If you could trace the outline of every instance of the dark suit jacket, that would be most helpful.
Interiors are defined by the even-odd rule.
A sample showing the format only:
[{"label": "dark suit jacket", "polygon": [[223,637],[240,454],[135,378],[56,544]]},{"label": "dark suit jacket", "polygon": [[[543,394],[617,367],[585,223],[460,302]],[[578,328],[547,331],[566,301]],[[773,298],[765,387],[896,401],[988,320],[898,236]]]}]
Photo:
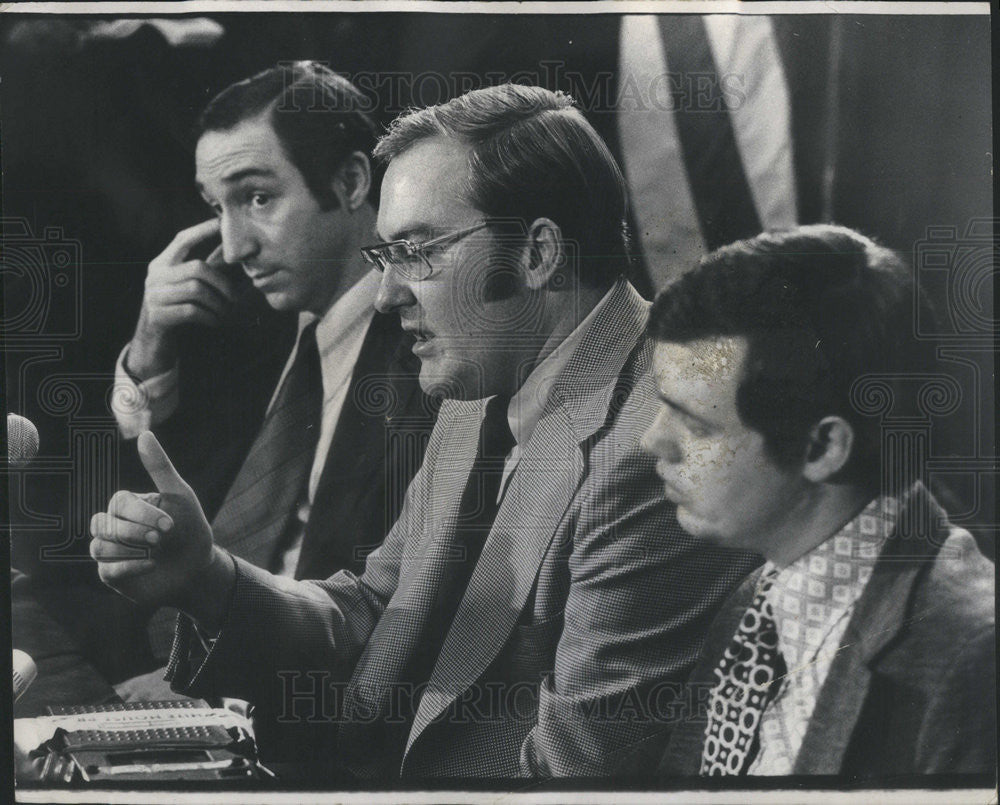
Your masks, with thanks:
[{"label": "dark suit jacket", "polygon": [[[338,420],[315,495],[296,572],[296,578],[324,578],[341,569],[361,573],[366,556],[382,542],[401,510],[404,490],[421,463],[425,446],[436,416],[436,404],[422,393],[417,378],[420,364],[411,351],[412,339],[402,331],[397,314],[376,314],[366,334]],[[255,545],[253,555],[243,554],[244,542],[232,552],[266,568],[274,553],[275,545]]]},{"label": "dark suit jacket", "polygon": [[410,486],[402,514],[381,548],[370,556],[363,576],[342,572],[322,582],[298,582],[274,577],[236,559],[237,580],[229,613],[207,660],[191,656],[190,623],[181,618],[169,669],[175,688],[193,695],[230,695],[248,699],[291,732],[304,730],[307,720],[339,726],[339,754],[330,743],[317,743],[316,763],[327,767],[339,761],[363,777],[434,776],[499,777],[602,774],[614,767],[621,749],[663,727],[652,715],[620,710],[622,697],[640,696],[659,679],[680,684],[687,675],[714,611],[755,559],[710,546],[681,532],[639,438],[655,415],[655,385],[648,371],[652,346],[642,338],[648,307],[629,284],[620,280],[560,375],[518,464],[412,721],[396,718],[391,696],[405,680],[404,671],[418,644],[457,542],[459,504],[476,452],[485,401],[446,400],[428,446],[424,465]]},{"label": "dark suit jacket", "polygon": [[[843,646],[829,670],[793,770],[796,775],[835,775],[849,781],[876,780],[887,783],[924,774],[996,773],[996,709],[994,565],[981,554],[970,534],[949,524],[945,513],[919,484],[906,499],[897,529],[887,542],[842,638]],[[689,684],[708,690],[714,682],[713,671],[751,601],[758,573],[753,573],[729,600],[713,625]],[[700,711],[675,731],[659,768],[662,775],[697,775],[700,767],[707,695],[702,695]]]},{"label": "dark suit jacket", "polygon": [[[324,578],[342,569],[361,573],[367,554],[379,546],[400,513],[405,489],[419,467],[436,415],[436,404],[421,391],[417,378],[419,363],[410,348],[413,340],[401,330],[398,315],[376,313],[365,337],[319,481],[296,568],[296,578]],[[168,657],[176,610],[164,609],[154,613],[149,631],[154,655],[162,662]],[[258,567],[268,568],[278,547],[271,541],[219,543]],[[222,461],[233,466],[234,445],[222,445]],[[244,437],[238,449],[244,458],[254,439]],[[177,439],[178,423],[166,423],[170,439]],[[234,477],[239,465],[230,467]],[[248,429],[255,437],[258,427]]]},{"label": "dark suit jacket", "polygon": [[[364,338],[318,486],[297,573],[298,578],[323,578],[344,567],[360,573],[366,553],[378,546],[399,513],[406,485],[418,467],[436,415],[436,405],[421,392],[417,378],[420,363],[411,351],[412,339],[403,332],[396,314],[375,314]],[[244,288],[219,330],[206,337],[205,331],[194,328],[182,335],[180,405],[172,416],[152,428],[182,476],[192,485],[210,520],[216,514],[259,431],[268,404],[295,341],[295,318],[273,311],[253,288]],[[148,489],[150,480],[136,457],[133,440],[123,448],[123,488]],[[332,543],[323,522],[331,520],[350,524],[358,544],[347,545]],[[260,554],[248,558],[266,567],[274,546],[259,546]]]}]

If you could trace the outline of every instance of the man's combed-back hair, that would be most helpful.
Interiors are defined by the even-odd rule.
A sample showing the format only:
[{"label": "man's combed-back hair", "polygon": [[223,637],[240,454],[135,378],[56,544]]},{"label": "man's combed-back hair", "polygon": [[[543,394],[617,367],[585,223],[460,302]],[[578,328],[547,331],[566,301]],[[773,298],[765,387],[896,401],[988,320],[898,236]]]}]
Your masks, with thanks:
[{"label": "man's combed-back hair", "polygon": [[442,104],[410,111],[396,119],[375,147],[375,157],[388,162],[422,139],[444,136],[470,145],[467,200],[490,217],[521,220],[527,227],[539,218],[548,218],[559,225],[571,258],[577,258],[580,281],[595,286],[606,286],[627,269],[628,249],[625,182],[608,147],[566,94],[532,86],[505,84],[469,92]]},{"label": "man's combed-back hair", "polygon": [[870,373],[899,373],[927,367],[932,361],[929,351],[913,338],[913,306],[916,299],[924,308],[922,315],[931,315],[930,306],[915,287],[909,270],[896,254],[852,230],[836,225],[813,225],[766,233],[719,248],[661,293],[654,303],[648,329],[653,340],[682,343],[719,336],[745,336],[748,350],[737,394],[737,407],[743,423],[763,434],[768,452],[779,465],[795,468],[804,460],[811,429],[823,416],[838,415],[850,422],[856,435],[852,455],[841,477],[877,494],[881,476],[880,425],[877,417],[861,415],[851,403],[850,391],[857,378]]},{"label": "man's combed-back hair", "polygon": [[[318,62],[300,61],[281,64],[229,86],[210,101],[198,120],[196,133],[199,137],[207,131],[227,131],[247,120],[266,114],[288,158],[302,175],[310,191],[324,209],[335,209],[338,203],[331,186],[332,177],[348,155],[357,151],[369,156],[375,144],[378,129],[367,111],[372,103],[345,78]],[[379,191],[377,178],[373,175],[369,199],[377,205]]]}]

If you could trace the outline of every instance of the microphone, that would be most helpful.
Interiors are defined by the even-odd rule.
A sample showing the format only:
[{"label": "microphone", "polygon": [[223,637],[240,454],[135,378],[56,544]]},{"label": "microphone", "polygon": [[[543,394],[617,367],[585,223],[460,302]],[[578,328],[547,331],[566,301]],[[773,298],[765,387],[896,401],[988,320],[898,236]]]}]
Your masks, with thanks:
[{"label": "microphone", "polygon": [[37,666],[28,654],[18,649],[13,649],[12,654],[13,678],[13,694],[15,703],[32,683],[37,675]]},{"label": "microphone", "polygon": [[36,427],[30,420],[17,414],[9,413],[7,419],[8,462],[10,466],[16,467],[26,465],[37,455],[39,448],[39,435]]}]

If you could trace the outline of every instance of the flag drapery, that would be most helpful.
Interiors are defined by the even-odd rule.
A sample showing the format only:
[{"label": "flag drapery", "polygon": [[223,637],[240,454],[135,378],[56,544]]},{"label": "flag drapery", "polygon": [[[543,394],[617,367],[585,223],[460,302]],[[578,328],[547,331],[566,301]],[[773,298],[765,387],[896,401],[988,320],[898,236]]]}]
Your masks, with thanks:
[{"label": "flag drapery", "polygon": [[619,107],[618,126],[625,171],[630,193],[636,241],[644,257],[651,284],[657,290],[681,274],[709,250],[739,238],[752,236],[762,229],[792,226],[797,222],[796,184],[793,161],[789,91],[771,20],[765,17],[727,16],[624,16],[620,30],[618,90]]}]

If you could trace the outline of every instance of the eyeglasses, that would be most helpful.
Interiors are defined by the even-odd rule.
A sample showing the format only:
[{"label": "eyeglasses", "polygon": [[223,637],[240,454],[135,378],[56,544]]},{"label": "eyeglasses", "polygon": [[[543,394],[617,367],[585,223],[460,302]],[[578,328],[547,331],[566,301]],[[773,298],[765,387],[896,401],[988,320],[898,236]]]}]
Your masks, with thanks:
[{"label": "eyeglasses", "polygon": [[434,270],[427,254],[428,249],[459,240],[490,225],[494,221],[486,220],[475,225],[418,243],[405,239],[401,239],[360,248],[363,258],[381,272],[385,272],[390,266],[399,271],[402,276],[413,281],[419,281],[429,278]]}]

